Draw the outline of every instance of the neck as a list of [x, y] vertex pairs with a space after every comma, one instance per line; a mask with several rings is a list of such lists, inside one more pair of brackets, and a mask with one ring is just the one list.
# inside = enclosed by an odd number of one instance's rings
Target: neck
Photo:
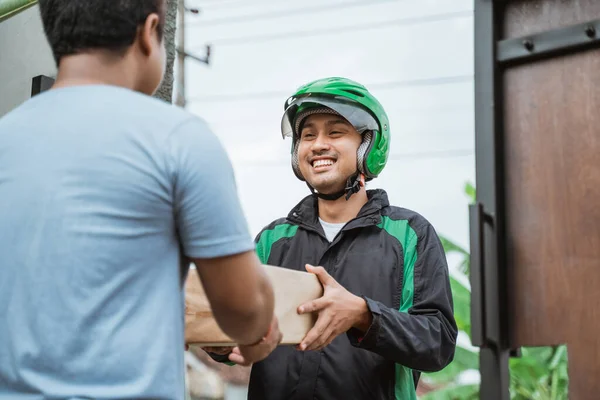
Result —
[[135, 69], [131, 68], [132, 62], [128, 56], [118, 56], [111, 54], [107, 54], [100, 52], [91, 52], [88, 53], [66, 56], [62, 58], [59, 64], [57, 78], [54, 87], [62, 87], [97, 84], [103, 84], [123, 87], [135, 90], [136, 82]]
[[344, 223], [349, 221], [357, 216], [363, 206], [367, 203], [368, 199], [365, 187], [362, 187], [359, 191], [351, 196], [347, 201], [344, 196], [336, 200], [325, 200], [318, 197], [318, 205], [319, 217], [326, 222], [335, 223]]

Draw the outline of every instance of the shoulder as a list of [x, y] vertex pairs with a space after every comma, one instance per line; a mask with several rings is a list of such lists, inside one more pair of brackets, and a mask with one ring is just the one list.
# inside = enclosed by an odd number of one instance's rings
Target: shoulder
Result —
[[382, 217], [390, 220], [397, 221], [406, 221], [414, 229], [419, 229], [423, 227], [431, 226], [431, 223], [421, 214], [413, 210], [401, 207], [389, 205], [382, 210]]
[[179, 107], [149, 96], [137, 94], [140, 98], [140, 104], [144, 113], [151, 123], [164, 127], [163, 131], [171, 137], [181, 135], [191, 134], [199, 138], [205, 137], [211, 139], [216, 137], [206, 120]]
[[270, 223], [263, 228], [257, 235], [255, 241], [260, 244], [268, 242], [272, 243], [282, 238], [286, 237], [290, 237], [294, 236], [299, 226], [291, 222], [287, 218], [283, 217], [275, 220]]
[[178, 133], [192, 132], [196, 135], [203, 136], [207, 135], [212, 136], [212, 132], [205, 120], [198, 116], [180, 107], [160, 99], [125, 88], [117, 87], [101, 86], [97, 87], [90, 87], [88, 93], [82, 88], [80, 94], [89, 97], [94, 97], [100, 109], [110, 110], [114, 120], [122, 119], [123, 123], [134, 123], [143, 128], [145, 133], [160, 137], [171, 137]]
[[428, 219], [416, 211], [405, 208], [390, 205], [382, 209], [382, 220], [379, 226], [400, 241], [404, 245], [412, 244], [416, 245], [418, 241], [427, 240], [438, 236], [433, 226]]
[[264, 227], [255, 239], [257, 256], [263, 264], [268, 264], [273, 246], [276, 242], [281, 240], [294, 237], [298, 229], [298, 226], [290, 222], [285, 218], [279, 218]]
[[178, 165], [186, 165], [194, 170], [193, 173], [210, 170], [212, 174], [218, 176], [231, 175], [232, 167], [228, 152], [219, 138], [209, 126], [206, 121], [195, 115], [177, 113], [158, 135], [162, 135], [156, 139], [158, 143], [164, 143], [164, 148], [170, 158], [171, 163]]

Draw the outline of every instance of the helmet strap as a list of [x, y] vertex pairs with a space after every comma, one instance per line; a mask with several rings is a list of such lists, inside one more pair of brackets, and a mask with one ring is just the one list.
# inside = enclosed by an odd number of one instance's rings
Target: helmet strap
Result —
[[312, 186], [307, 182], [306, 183], [309, 188], [313, 194], [322, 199], [331, 201], [336, 200], [340, 198], [345, 195], [347, 201], [353, 194], [358, 192], [364, 184], [363, 183], [364, 175], [358, 170], [354, 173], [347, 179], [345, 188], [337, 192], [330, 194], [324, 194], [316, 192]]

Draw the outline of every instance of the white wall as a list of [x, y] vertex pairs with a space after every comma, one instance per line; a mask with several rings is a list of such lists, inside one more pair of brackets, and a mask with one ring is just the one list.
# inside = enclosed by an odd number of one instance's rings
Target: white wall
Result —
[[44, 34], [38, 6], [36, 5], [5, 21], [0, 23], [0, 116], [5, 114], [26, 100], [31, 97], [32, 78], [38, 75], [55, 76], [56, 70], [51, 51]]

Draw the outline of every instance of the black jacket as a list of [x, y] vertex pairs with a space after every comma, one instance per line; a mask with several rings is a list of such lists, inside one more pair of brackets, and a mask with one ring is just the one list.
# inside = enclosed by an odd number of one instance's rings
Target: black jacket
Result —
[[280, 346], [265, 360], [252, 366], [249, 391], [249, 400], [416, 399], [415, 389], [421, 371], [437, 371], [449, 364], [454, 356], [457, 329], [453, 314], [453, 304], [445, 253], [434, 229], [425, 218], [410, 210], [390, 206], [384, 190], [369, 190], [369, 199], [356, 218], [347, 223], [330, 244], [326, 238], [318, 219], [316, 196], [308, 196], [291, 211], [287, 218], [277, 220], [263, 229], [257, 237], [257, 253], [263, 263], [304, 271], [305, 263], [323, 267], [347, 290], [365, 299], [373, 317], [372, 325], [359, 343], [358, 332], [352, 330], [338, 337], [322, 351], [301, 352], [290, 346]]

